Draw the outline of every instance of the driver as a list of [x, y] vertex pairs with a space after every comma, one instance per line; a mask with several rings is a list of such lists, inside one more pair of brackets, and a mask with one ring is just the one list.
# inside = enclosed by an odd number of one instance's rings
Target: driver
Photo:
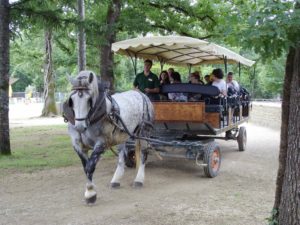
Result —
[[135, 89], [137, 89], [146, 94], [150, 99], [151, 100], [159, 100], [159, 94], [158, 96], [159, 90], [159, 81], [157, 75], [151, 72], [152, 62], [152, 61], [148, 59], [144, 61], [144, 71], [140, 73], [136, 76], [133, 84]]

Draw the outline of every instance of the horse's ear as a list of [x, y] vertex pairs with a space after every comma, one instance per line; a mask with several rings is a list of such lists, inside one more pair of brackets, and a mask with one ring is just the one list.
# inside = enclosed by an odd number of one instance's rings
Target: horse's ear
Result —
[[92, 72], [89, 74], [88, 82], [89, 80], [89, 83], [92, 83], [94, 76]]

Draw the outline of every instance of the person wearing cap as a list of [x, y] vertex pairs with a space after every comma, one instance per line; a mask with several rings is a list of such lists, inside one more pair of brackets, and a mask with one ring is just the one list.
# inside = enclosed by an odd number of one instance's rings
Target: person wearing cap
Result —
[[144, 71], [136, 75], [135, 79], [133, 84], [135, 89], [137, 89], [146, 94], [150, 99], [151, 100], [159, 100], [159, 94], [158, 96], [159, 90], [159, 81], [157, 75], [151, 72], [152, 62], [152, 61], [148, 59], [144, 61]]

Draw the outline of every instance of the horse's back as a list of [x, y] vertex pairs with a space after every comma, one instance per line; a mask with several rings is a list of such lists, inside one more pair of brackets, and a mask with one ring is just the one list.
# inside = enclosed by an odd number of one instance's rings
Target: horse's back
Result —
[[148, 120], [152, 122], [154, 118], [154, 111], [153, 106], [149, 98], [142, 93], [134, 90], [124, 92], [115, 94], [112, 96], [117, 103], [120, 110], [120, 115], [128, 127], [130, 131], [133, 131], [135, 128], [143, 119]]

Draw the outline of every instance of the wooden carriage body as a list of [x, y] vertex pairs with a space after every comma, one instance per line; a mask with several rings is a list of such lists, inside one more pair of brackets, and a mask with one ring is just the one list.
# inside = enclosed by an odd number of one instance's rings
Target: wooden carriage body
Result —
[[189, 91], [203, 95], [202, 100], [196, 101], [179, 102], [169, 101], [157, 101], [153, 102], [155, 113], [155, 127], [156, 133], [166, 132], [166, 130], [171, 131], [185, 135], [215, 135], [237, 128], [241, 123], [246, 122], [249, 118], [249, 111], [251, 103], [249, 95], [245, 100], [245, 96], [238, 95], [236, 96], [229, 96], [224, 98], [215, 96], [218, 92], [217, 88], [211, 86], [207, 86], [190, 84], [178, 84], [176, 85], [170, 85], [167, 87], [163, 88], [163, 92], [166, 93], [173, 90], [174, 91], [179, 90], [188, 94]]

